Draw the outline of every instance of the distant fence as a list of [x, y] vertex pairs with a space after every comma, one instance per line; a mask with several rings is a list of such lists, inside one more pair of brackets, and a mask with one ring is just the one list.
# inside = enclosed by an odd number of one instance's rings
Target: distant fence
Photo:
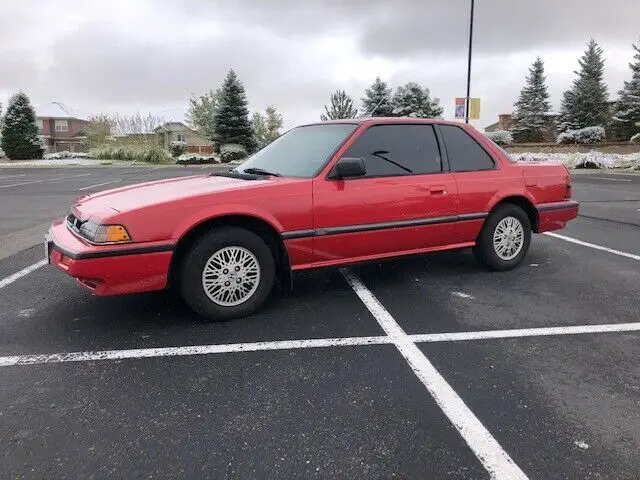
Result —
[[505, 147], [505, 150], [510, 153], [523, 153], [527, 152], [540, 153], [585, 153], [594, 150], [604, 153], [627, 154], [640, 152], [640, 144], [632, 144], [628, 143], [606, 143], [581, 145], [565, 144], [561, 145], [553, 143], [522, 143], [513, 145], [509, 147]]

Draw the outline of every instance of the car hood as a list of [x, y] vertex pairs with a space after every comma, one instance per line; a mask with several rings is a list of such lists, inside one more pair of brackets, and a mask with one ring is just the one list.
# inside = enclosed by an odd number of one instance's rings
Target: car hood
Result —
[[100, 192], [78, 199], [74, 205], [74, 209], [82, 219], [91, 216], [103, 216], [112, 214], [116, 212], [123, 212], [140, 209], [148, 206], [168, 203], [186, 198], [194, 197], [231, 190], [254, 188], [266, 184], [269, 180], [248, 180], [231, 177], [204, 175], [181, 177], [136, 184]]

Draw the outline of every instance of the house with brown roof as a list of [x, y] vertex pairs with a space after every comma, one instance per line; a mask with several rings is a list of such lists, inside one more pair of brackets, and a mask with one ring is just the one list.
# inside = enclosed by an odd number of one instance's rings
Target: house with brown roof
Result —
[[77, 152], [82, 152], [86, 150], [86, 131], [88, 120], [74, 115], [66, 110], [56, 103], [50, 103], [36, 108], [36, 122], [38, 127], [39, 135], [46, 153], [51, 153], [64, 151]]

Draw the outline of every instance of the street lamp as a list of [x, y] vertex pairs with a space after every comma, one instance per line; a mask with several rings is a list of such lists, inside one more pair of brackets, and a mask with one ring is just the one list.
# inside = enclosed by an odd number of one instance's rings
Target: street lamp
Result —
[[470, 97], [470, 87], [471, 71], [472, 49], [473, 26], [474, 12], [474, 0], [471, 0], [470, 22], [469, 27], [469, 36], [468, 59], [467, 81], [466, 98], [465, 119], [465, 123], [469, 123]]

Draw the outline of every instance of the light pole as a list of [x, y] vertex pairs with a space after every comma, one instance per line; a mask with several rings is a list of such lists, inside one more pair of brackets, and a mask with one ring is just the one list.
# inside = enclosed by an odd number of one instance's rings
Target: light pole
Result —
[[470, 86], [471, 72], [472, 50], [473, 29], [474, 11], [474, 0], [471, 0], [470, 22], [469, 27], [469, 36], [468, 59], [467, 81], [466, 98], [465, 119], [465, 123], [469, 123], [470, 96]]

